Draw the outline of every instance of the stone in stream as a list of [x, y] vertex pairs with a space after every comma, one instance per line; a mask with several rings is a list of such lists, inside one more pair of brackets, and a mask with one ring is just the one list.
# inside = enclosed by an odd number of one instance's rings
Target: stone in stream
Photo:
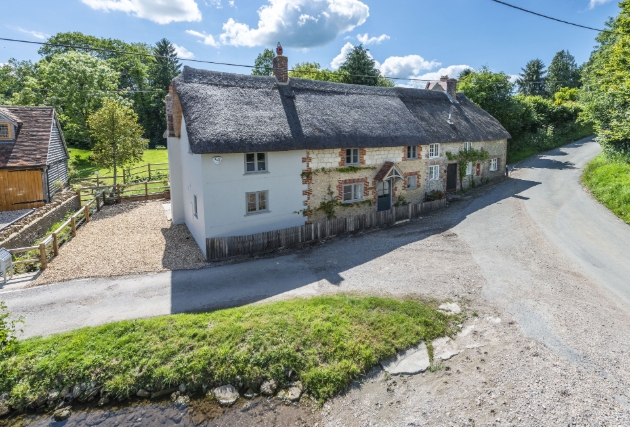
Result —
[[181, 393], [185, 393], [186, 391], [186, 385], [183, 383], [182, 382], [179, 386], [179, 392]]
[[151, 396], [151, 395], [147, 390], [143, 389], [139, 389], [137, 393], [136, 394], [137, 397], [143, 398], [147, 398]]
[[413, 375], [424, 372], [427, 370], [430, 365], [429, 357], [425, 343], [423, 342], [418, 345], [402, 352], [391, 358], [381, 362], [383, 369], [392, 375]]
[[101, 407], [109, 403], [109, 399], [108, 395], [104, 395], [106, 396], [101, 397], [99, 401], [98, 402], [98, 406]]
[[47, 399], [49, 404], [55, 403], [59, 398], [60, 394], [59, 390], [53, 389], [48, 393]]
[[65, 407], [55, 411], [53, 414], [53, 419], [58, 422], [61, 421], [65, 420], [69, 418], [71, 414], [71, 407]]
[[80, 385], [76, 384], [72, 390], [72, 395], [73, 399], [76, 399], [81, 395], [82, 391]]
[[270, 396], [274, 394], [277, 388], [277, 384], [275, 380], [271, 379], [272, 380], [267, 380], [263, 382], [260, 388], [261, 393], [266, 396]]
[[234, 386], [229, 384], [227, 385], [221, 386], [214, 389], [212, 391], [215, 398], [220, 404], [225, 406], [229, 406], [236, 402], [240, 396], [238, 392]]

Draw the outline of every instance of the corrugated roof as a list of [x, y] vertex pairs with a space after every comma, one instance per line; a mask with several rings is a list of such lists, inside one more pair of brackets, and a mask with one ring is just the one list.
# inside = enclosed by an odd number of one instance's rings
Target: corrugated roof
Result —
[[457, 95], [459, 103], [454, 103], [446, 93], [415, 89], [371, 87], [291, 78], [287, 85], [278, 84], [274, 77], [255, 76], [216, 72], [185, 67], [183, 73], [172, 81], [181, 105], [192, 153], [218, 153], [336, 148], [368, 148], [427, 144], [435, 142], [497, 140], [511, 137], [494, 118], [461, 95]]
[[54, 115], [54, 107], [1, 106], [0, 110], [4, 110], [21, 121], [21, 127], [17, 136], [17, 140], [12, 143], [4, 142], [0, 143], [0, 168], [10, 167], [35, 166], [46, 165], [50, 138]]

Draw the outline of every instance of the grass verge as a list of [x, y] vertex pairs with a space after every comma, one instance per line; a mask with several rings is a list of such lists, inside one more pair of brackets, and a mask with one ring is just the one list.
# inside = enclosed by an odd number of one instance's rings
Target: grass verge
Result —
[[14, 354], [0, 361], [0, 394], [8, 392], [10, 396], [9, 404], [15, 408], [25, 408], [50, 390], [92, 381], [98, 383], [112, 396], [123, 397], [134, 395], [139, 388], [165, 389], [185, 382], [190, 391], [201, 390], [203, 383], [212, 386], [231, 383], [257, 389], [263, 380], [273, 378], [281, 385], [287, 383], [287, 371], [294, 370], [312, 396], [322, 401], [344, 390], [356, 378], [380, 361], [423, 340], [430, 344], [431, 340], [455, 333], [452, 324], [461, 319], [438, 312], [435, 305], [411, 300], [338, 295], [305, 299], [297, 299], [199, 314], [181, 314], [141, 320], [118, 322], [98, 327], [92, 327], [44, 338], [34, 338], [19, 342]]
[[614, 160], [607, 158], [604, 154], [600, 154], [585, 167], [582, 179], [583, 184], [588, 188], [596, 199], [607, 207], [621, 219], [630, 225], [630, 164], [619, 160]]
[[[114, 171], [107, 169], [103, 169], [91, 163], [89, 159], [92, 154], [91, 150], [80, 149], [69, 147], [70, 160], [79, 178], [86, 178], [97, 172], [103, 176], [110, 176]], [[148, 163], [168, 163], [168, 151], [164, 149], [146, 149], [143, 153], [143, 157], [141, 161], [133, 166], [144, 165]], [[122, 169], [118, 168], [118, 174], [122, 174]]]

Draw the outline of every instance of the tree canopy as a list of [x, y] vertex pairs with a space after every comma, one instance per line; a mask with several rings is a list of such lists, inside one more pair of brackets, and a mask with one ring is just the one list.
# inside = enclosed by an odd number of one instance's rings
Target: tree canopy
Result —
[[545, 65], [541, 59], [536, 59], [528, 62], [517, 80], [518, 92], [527, 96], [547, 96], [546, 85], [546, 74]]
[[344, 82], [346, 83], [373, 86], [393, 86], [390, 80], [383, 78], [380, 71], [376, 67], [375, 61], [371, 56], [368, 49], [365, 49], [361, 44], [354, 47], [347, 55], [344, 61], [338, 71], [344, 75]]
[[568, 51], [562, 50], [555, 55], [548, 69], [546, 79], [546, 91], [548, 95], [552, 97], [562, 88], [576, 88], [580, 87], [580, 71], [574, 57]]
[[262, 76], [273, 76], [273, 59], [275, 55], [273, 51], [269, 49], [265, 49], [262, 53], [258, 55], [255, 61], [254, 66], [252, 70], [252, 74]]

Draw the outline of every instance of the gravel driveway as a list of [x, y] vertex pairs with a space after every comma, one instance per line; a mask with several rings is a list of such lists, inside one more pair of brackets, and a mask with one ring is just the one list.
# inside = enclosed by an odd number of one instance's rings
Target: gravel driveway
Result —
[[172, 225], [167, 219], [162, 205], [163, 201], [158, 201], [123, 203], [105, 207], [91, 218], [91, 222], [80, 228], [77, 236], [60, 249], [60, 255], [52, 261], [32, 285], [38, 285], [90, 277], [105, 277], [179, 269], [196, 268], [206, 265], [202, 254], [185, 225]]
[[483, 426], [630, 425], [630, 278], [630, 228], [585, 193], [578, 184], [582, 166], [600, 151], [596, 142], [579, 142], [524, 162], [511, 179], [483, 189], [442, 211], [402, 226], [331, 241], [288, 255], [210, 268], [113, 279], [91, 279], [2, 293], [1, 297], [15, 313], [26, 317], [25, 336], [51, 333], [120, 319], [216, 308], [266, 300], [343, 291], [402, 296], [412, 294], [427, 298], [454, 299], [479, 316], [465, 322], [463, 330], [476, 335], [479, 347], [467, 349], [446, 363], [443, 371], [410, 377], [389, 379], [377, 368], [341, 396], [326, 403], [319, 426]]

